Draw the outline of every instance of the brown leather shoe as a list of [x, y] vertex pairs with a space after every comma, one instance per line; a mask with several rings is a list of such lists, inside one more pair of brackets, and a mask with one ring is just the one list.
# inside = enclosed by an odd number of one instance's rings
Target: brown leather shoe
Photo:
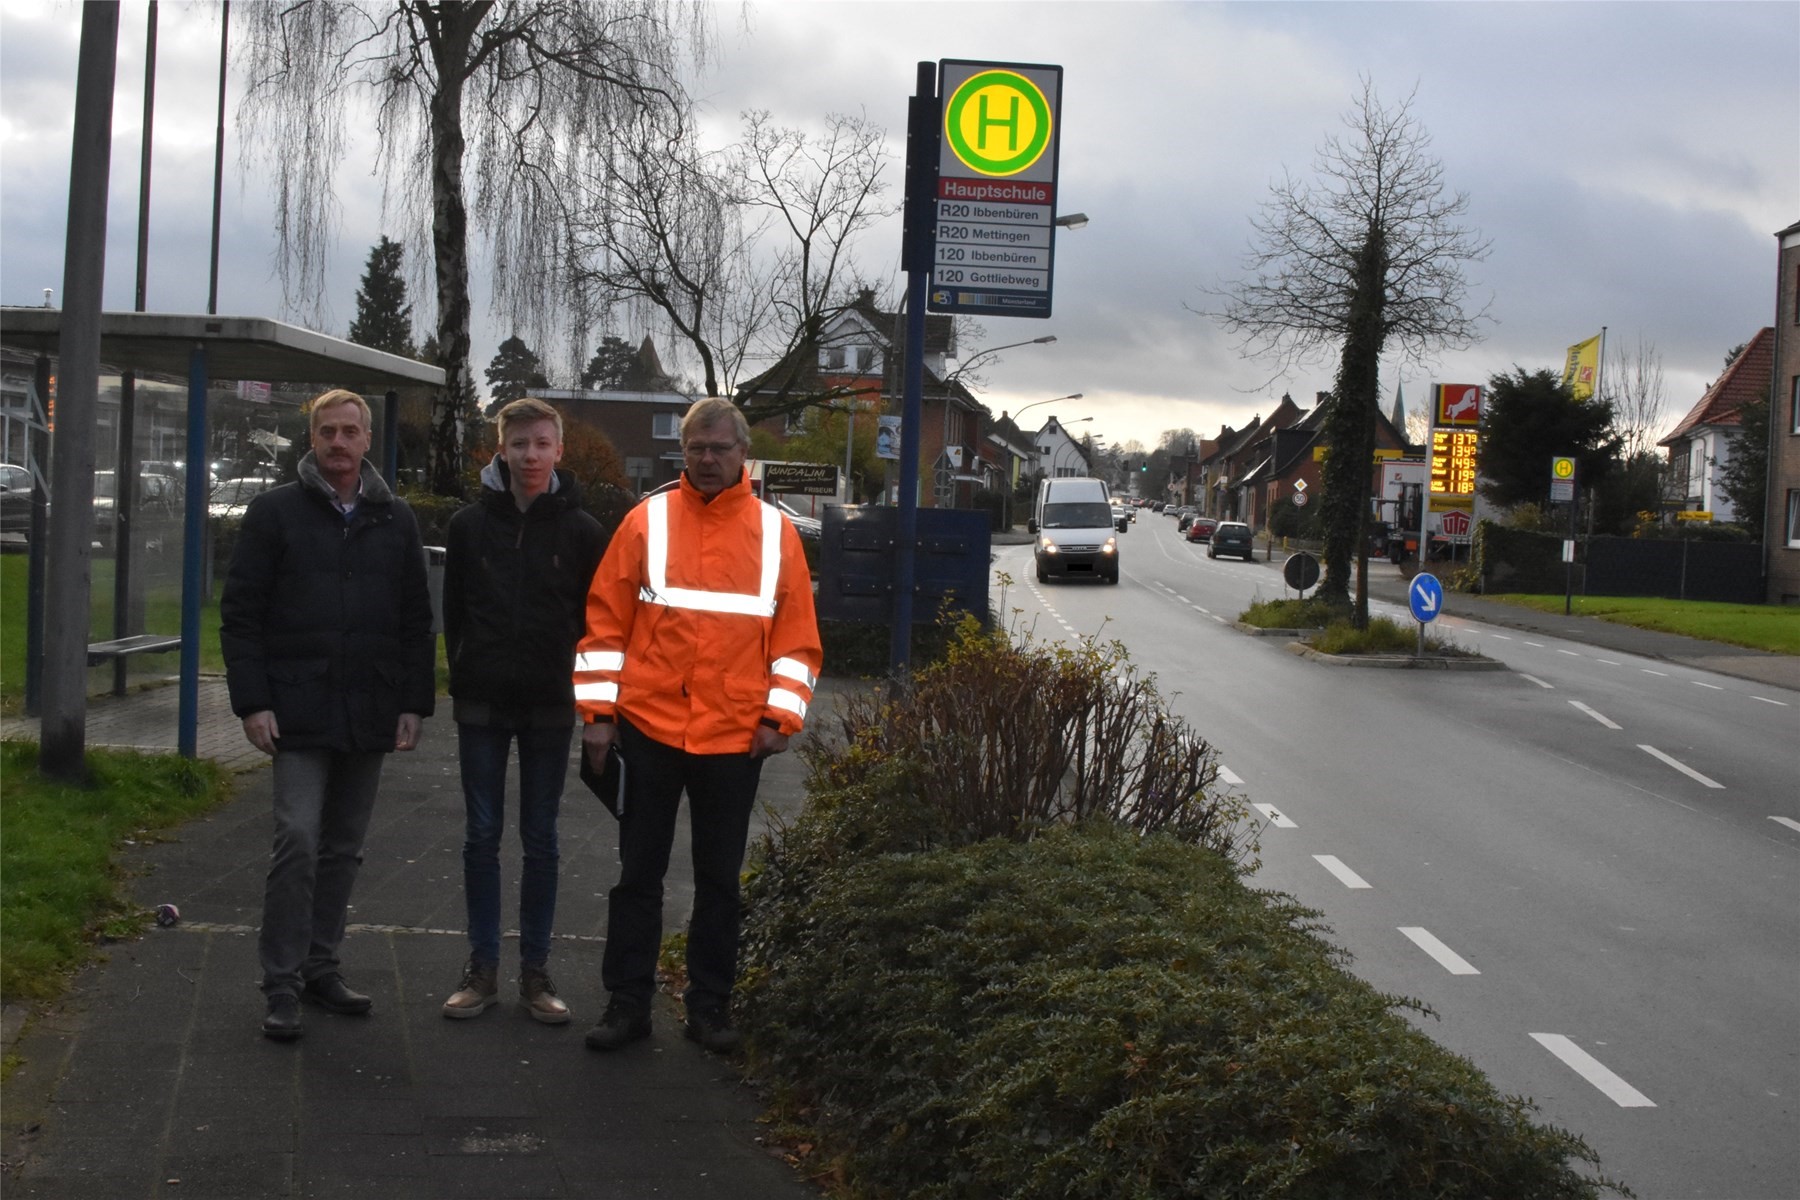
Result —
[[544, 967], [522, 966], [519, 982], [521, 999], [533, 1019], [546, 1024], [562, 1024], [570, 1021], [571, 1013], [569, 1007], [557, 997], [555, 987]]
[[444, 1016], [453, 1019], [466, 1019], [479, 1016], [497, 1001], [497, 965], [476, 963], [472, 959], [466, 966], [457, 990], [445, 1001], [442, 1010]]

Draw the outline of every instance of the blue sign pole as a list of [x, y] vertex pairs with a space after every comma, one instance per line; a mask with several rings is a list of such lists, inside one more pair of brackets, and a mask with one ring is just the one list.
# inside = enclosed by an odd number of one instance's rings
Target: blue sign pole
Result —
[[935, 63], [917, 63], [916, 91], [909, 103], [908, 141], [903, 258], [903, 266], [908, 274], [895, 569], [890, 642], [890, 668], [897, 674], [909, 668], [914, 600], [923, 362], [928, 290], [935, 243], [932, 225], [935, 201], [938, 107]]
[[1425, 625], [1437, 617], [1443, 608], [1443, 591], [1440, 581], [1431, 573], [1421, 572], [1411, 579], [1408, 590], [1408, 601], [1410, 612], [1419, 624], [1416, 655], [1422, 656], [1424, 651]]

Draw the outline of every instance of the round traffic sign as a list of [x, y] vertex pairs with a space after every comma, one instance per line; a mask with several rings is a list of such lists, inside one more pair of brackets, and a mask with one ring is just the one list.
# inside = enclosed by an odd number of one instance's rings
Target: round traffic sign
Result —
[[1040, 158], [1051, 143], [1052, 117], [1050, 105], [1041, 89], [1029, 78], [1012, 70], [994, 69], [977, 73], [957, 87], [944, 104], [944, 135], [955, 157], [973, 171], [984, 175], [1009, 176], [1028, 169]]
[[1443, 591], [1440, 581], [1431, 573], [1419, 573], [1412, 578], [1408, 590], [1409, 609], [1416, 620], [1422, 623], [1430, 622], [1438, 616], [1443, 606]]
[[1310, 553], [1298, 552], [1287, 558], [1283, 568], [1283, 576], [1287, 584], [1298, 591], [1303, 592], [1317, 583], [1320, 576], [1320, 561]]
[[1558, 456], [1553, 458], [1553, 477], [1558, 480], [1568, 480], [1573, 478], [1575, 474], [1576, 463], [1573, 457]]

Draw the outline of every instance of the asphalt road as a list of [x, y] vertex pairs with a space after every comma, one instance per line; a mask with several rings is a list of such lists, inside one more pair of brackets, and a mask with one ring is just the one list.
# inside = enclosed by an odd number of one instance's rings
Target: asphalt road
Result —
[[1220, 750], [1227, 776], [1265, 816], [1258, 883], [1320, 909], [1360, 975], [1386, 992], [1422, 999], [1436, 1014], [1420, 1021], [1431, 1036], [1477, 1063], [1501, 1090], [1535, 1099], [1544, 1121], [1578, 1132], [1643, 1200], [1772, 1200], [1800, 1194], [1800, 692], [1511, 630], [1448, 618], [1437, 632], [1509, 665], [1499, 672], [1390, 671], [1321, 666], [1229, 625], [1250, 599], [1285, 594], [1277, 568], [1208, 558], [1164, 517], [1145, 513], [1121, 539], [1123, 582], [1035, 584], [1028, 547], [999, 548], [996, 608], [1014, 629], [1040, 637], [1117, 639], [1181, 714]]

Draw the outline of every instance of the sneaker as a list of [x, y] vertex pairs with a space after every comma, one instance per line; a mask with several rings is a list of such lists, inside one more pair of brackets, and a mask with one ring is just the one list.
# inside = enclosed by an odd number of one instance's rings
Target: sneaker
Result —
[[617, 1050], [634, 1041], [648, 1037], [651, 1031], [650, 1013], [646, 1008], [615, 997], [611, 999], [599, 1023], [585, 1034], [585, 1044], [591, 1049], [604, 1052]]
[[705, 1049], [716, 1054], [727, 1054], [736, 1051], [741, 1045], [741, 1037], [733, 1025], [727, 1010], [721, 1006], [688, 1010], [686, 1024], [686, 1037], [697, 1042]]
[[302, 995], [306, 1000], [330, 1012], [342, 1015], [360, 1015], [370, 1013], [373, 1003], [369, 996], [351, 990], [339, 974], [332, 972], [307, 981], [303, 986]]
[[444, 1016], [453, 1019], [466, 1019], [478, 1016], [497, 1001], [497, 964], [480, 964], [471, 959], [466, 965], [457, 990], [445, 1001], [442, 1010]]
[[298, 998], [291, 993], [271, 993], [267, 998], [267, 1011], [261, 1027], [263, 1035], [276, 1041], [293, 1041], [302, 1036], [303, 1031]]
[[522, 966], [519, 981], [521, 999], [533, 1019], [546, 1024], [563, 1024], [570, 1020], [571, 1014], [568, 1006], [557, 997], [555, 986], [543, 966]]

